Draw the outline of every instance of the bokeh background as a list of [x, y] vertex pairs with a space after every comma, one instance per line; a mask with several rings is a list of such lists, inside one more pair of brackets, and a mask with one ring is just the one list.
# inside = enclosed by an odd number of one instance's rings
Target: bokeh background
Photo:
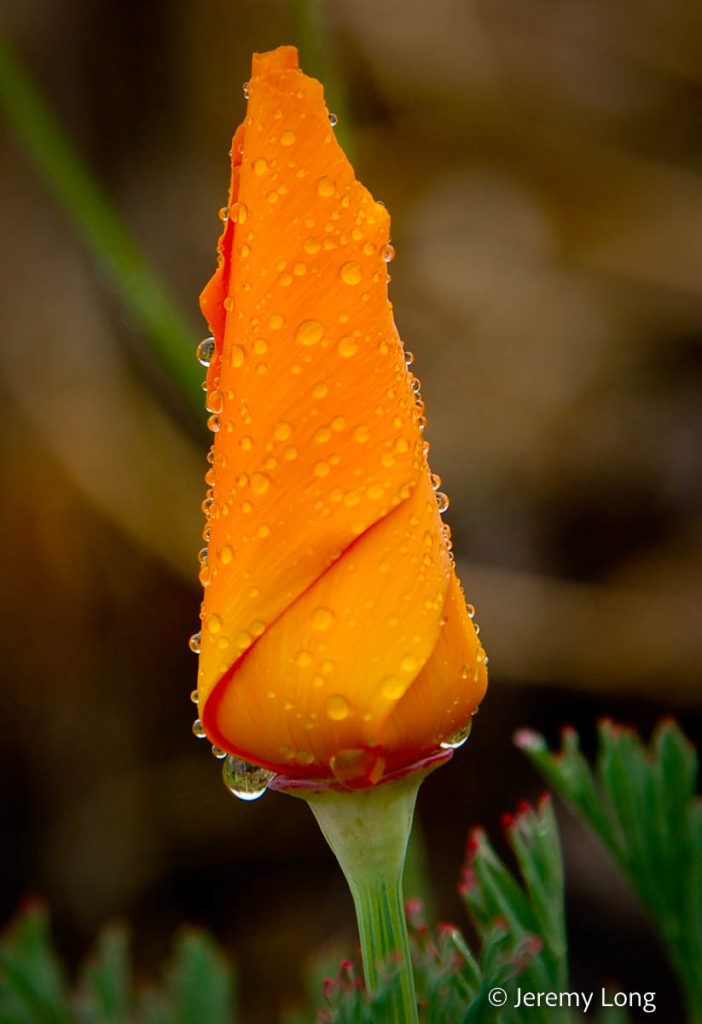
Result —
[[[699, 178], [702, 29], [699, 6], [684, 0], [330, 0], [323, 8], [327, 39], [321, 55], [358, 175], [391, 210], [395, 248], [391, 297], [427, 403], [433, 469], [443, 477], [460, 571], [490, 655], [491, 688], [467, 746], [423, 787], [419, 810], [440, 916], [464, 924], [456, 887], [467, 829], [479, 822], [498, 832], [500, 814], [542, 787], [510, 740], [515, 727], [530, 725], [556, 741], [559, 725], [572, 721], [592, 750], [596, 718], [608, 714], [649, 731], [661, 714], [672, 713], [699, 739], [702, 368], [702, 185]], [[59, 945], [71, 963], [86, 952], [99, 925], [118, 916], [131, 922], [138, 971], [155, 971], [181, 922], [199, 922], [212, 929], [238, 965], [246, 1024], [262, 1024], [299, 998], [304, 960], [325, 941], [354, 942], [352, 904], [305, 805], [275, 793], [250, 806], [232, 799], [218, 780], [218, 765], [190, 733], [195, 660], [186, 647], [200, 605], [196, 573], [207, 440], [204, 422], [174, 385], [11, 132], [1, 142], [0, 400], [2, 467], [3, 830], [0, 911], [4, 921], [28, 892], [48, 899]], [[321, 53], [300, 28], [300, 8], [280, 0], [26, 1], [4, 10], [5, 33], [192, 326], [192, 348], [203, 334], [196, 297], [213, 268], [231, 133], [242, 116], [251, 51], [298, 41], [317, 72]], [[575, 985], [658, 989], [661, 1022], [681, 1019], [672, 980], [642, 915], [595, 844], [562, 812]]]

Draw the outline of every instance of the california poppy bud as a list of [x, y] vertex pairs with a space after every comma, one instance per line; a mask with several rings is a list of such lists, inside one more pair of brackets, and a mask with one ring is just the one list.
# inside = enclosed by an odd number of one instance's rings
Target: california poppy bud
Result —
[[292, 779], [338, 780], [352, 787], [365, 786], [461, 740], [486, 687], [486, 660], [457, 580], [441, 511], [448, 501], [437, 492], [426, 458], [418, 383], [409, 370], [387, 296], [389, 213], [359, 182], [337, 142], [320, 83], [300, 72], [294, 47], [254, 56], [246, 118], [233, 139], [231, 186], [215, 274], [203, 292], [200, 303], [213, 335], [201, 345], [200, 360], [207, 365], [207, 401], [214, 438], [205, 504], [207, 549], [201, 556], [204, 591], [197, 695], [202, 729], [217, 748]]

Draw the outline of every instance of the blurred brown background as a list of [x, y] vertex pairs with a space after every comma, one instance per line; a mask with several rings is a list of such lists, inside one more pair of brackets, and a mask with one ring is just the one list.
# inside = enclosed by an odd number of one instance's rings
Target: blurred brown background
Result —
[[[531, 725], [555, 740], [560, 723], [574, 722], [591, 750], [597, 716], [609, 714], [649, 730], [661, 713], [674, 712], [691, 735], [699, 734], [701, 522], [702, 188], [699, 177], [702, 29], [699, 5], [683, 0], [336, 0], [328, 3], [329, 59], [346, 92], [344, 118], [359, 176], [391, 209], [396, 253], [391, 290], [398, 324], [424, 386], [434, 469], [443, 477], [461, 572], [491, 659], [491, 687], [467, 747], [425, 784], [419, 807], [443, 916], [464, 923], [455, 889], [467, 828], [480, 821], [496, 832], [501, 812], [542, 788], [509, 740], [516, 726]], [[186, 643], [197, 622], [196, 553], [200, 540], [206, 431], [162, 371], [16, 143], [2, 141], [0, 414], [3, 420], [2, 596], [5, 821], [0, 909], [5, 920], [28, 891], [48, 898], [61, 948], [73, 960], [84, 953], [100, 923], [121, 916], [133, 924], [136, 964], [147, 973], [165, 958], [171, 931], [185, 920], [210, 926], [239, 965], [246, 1023], [263, 1024], [298, 997], [304, 957], [332, 937], [353, 943], [351, 900], [305, 806], [274, 793], [254, 805], [239, 804], [219, 784], [217, 764], [190, 734], [195, 663]], [[291, 11], [282, 0], [155, 0], [151, 3], [29, 0], [5, 12], [5, 30], [116, 205], [193, 322], [193, 347], [203, 332], [195, 299], [212, 269], [232, 131], [242, 116], [250, 52], [297, 40]], [[608, 983], [660, 991], [658, 1021], [680, 1020], [673, 984], [642, 916], [590, 839], [563, 813], [575, 987]]]

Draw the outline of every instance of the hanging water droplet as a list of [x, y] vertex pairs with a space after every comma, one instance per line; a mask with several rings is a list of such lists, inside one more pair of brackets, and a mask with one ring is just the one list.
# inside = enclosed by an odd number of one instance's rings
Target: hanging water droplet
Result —
[[222, 411], [224, 399], [222, 393], [219, 389], [215, 389], [208, 392], [205, 405], [206, 409], [211, 413], [217, 414]]
[[408, 367], [413, 363], [415, 358], [413, 353], [410, 351], [405, 351], [405, 362]]
[[192, 727], [192, 731], [196, 738], [201, 739], [205, 738], [206, 736], [205, 730], [200, 719], [198, 717], [193, 723]]
[[438, 491], [441, 485], [441, 478], [438, 474], [432, 473], [430, 478], [431, 480], [432, 486], [435, 491]]
[[228, 212], [227, 207], [221, 207], [218, 214], [220, 220], [224, 223], [226, 223], [228, 218]]
[[224, 760], [222, 772], [223, 781], [232, 794], [245, 801], [252, 801], [262, 796], [275, 773], [230, 755]]
[[440, 491], [436, 492], [436, 496], [439, 513], [442, 514], [446, 512], [449, 506], [449, 497], [444, 493]]
[[332, 127], [335, 127], [338, 123], [338, 117], [335, 113], [331, 112], [329, 114], [329, 120]]
[[215, 340], [213, 336], [209, 336], [202, 340], [198, 345], [196, 351], [196, 355], [199, 362], [205, 367], [209, 367], [211, 361], [215, 351]]
[[207, 565], [208, 557], [208, 547], [203, 547], [198, 554], [198, 560], [200, 565], [203, 566]]
[[213, 744], [211, 748], [212, 753], [215, 758], [219, 760], [224, 759], [227, 755], [226, 751], [217, 746], [218, 745]]
[[250, 98], [250, 83], [251, 82], [247, 81], [242, 84], [242, 89], [244, 96], [247, 100]]
[[395, 257], [395, 251], [394, 247], [389, 243], [383, 248], [383, 257], [386, 263], [389, 263], [393, 261]]
[[467, 723], [439, 744], [442, 749], [456, 749], [463, 745], [467, 740], [470, 734], [472, 726], [472, 722], [470, 718]]
[[473, 620], [476, 614], [476, 609], [472, 604], [468, 603], [466, 606], [467, 612], [470, 618]]
[[198, 691], [199, 690], [195, 689], [191, 691], [190, 695], [190, 699], [192, 703], [197, 704], [199, 700], [199, 696]]
[[201, 632], [196, 632], [189, 638], [188, 645], [191, 651], [197, 654], [201, 653], [200, 652], [201, 640]]
[[207, 421], [207, 428], [213, 432], [219, 431], [220, 427], [220, 419], [218, 415], [214, 414], [209, 417]]

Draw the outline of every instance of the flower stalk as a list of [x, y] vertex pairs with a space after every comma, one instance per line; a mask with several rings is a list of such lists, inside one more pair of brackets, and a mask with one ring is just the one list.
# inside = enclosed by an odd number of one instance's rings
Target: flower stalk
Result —
[[425, 773], [413, 773], [402, 779], [355, 791], [343, 791], [329, 787], [298, 792], [309, 804], [347, 880], [354, 902], [359, 930], [366, 988], [375, 993], [385, 971], [397, 968], [392, 1002], [393, 1024], [418, 1024], [417, 1006], [403, 899], [403, 871], [418, 788]]

